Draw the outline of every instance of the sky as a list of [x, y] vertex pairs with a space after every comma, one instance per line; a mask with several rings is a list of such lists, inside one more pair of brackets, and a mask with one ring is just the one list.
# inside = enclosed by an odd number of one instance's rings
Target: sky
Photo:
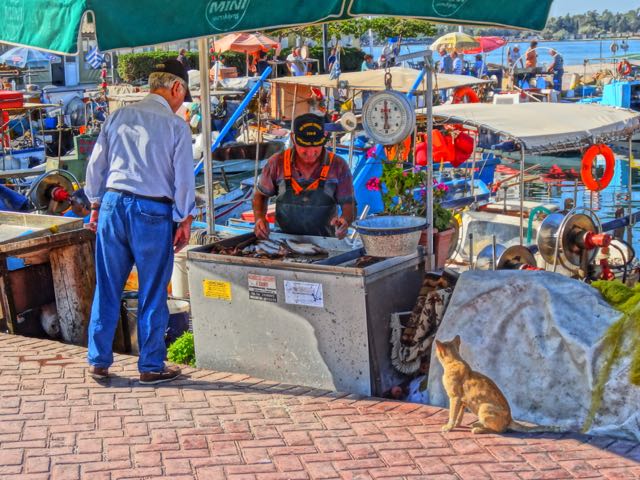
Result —
[[605, 9], [608, 9], [613, 12], [626, 12], [630, 10], [638, 8], [640, 4], [639, 0], [616, 0], [612, 2], [608, 2], [600, 0], [554, 0], [551, 10], [551, 16], [563, 15], [567, 13], [573, 14], [578, 13], [582, 13], [591, 10], [601, 11]]

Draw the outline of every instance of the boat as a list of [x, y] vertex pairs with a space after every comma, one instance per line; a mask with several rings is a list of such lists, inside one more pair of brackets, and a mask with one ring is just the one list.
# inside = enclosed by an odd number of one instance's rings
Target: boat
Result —
[[[497, 197], [461, 212], [461, 233], [455, 261], [473, 265], [478, 254], [495, 243], [504, 247], [527, 247], [533, 253], [540, 250], [535, 265], [550, 266], [549, 237], [543, 238], [543, 248], [540, 244], [550, 217], [557, 214], [564, 224], [554, 226], [555, 238], [559, 238], [558, 230], [571, 223], [574, 218], [588, 218], [587, 223], [598, 233], [615, 233], [617, 246], [623, 253], [607, 260], [628, 266], [633, 255], [631, 227], [637, 220], [629, 199], [621, 218], [606, 218], [602, 221], [592, 209], [577, 206], [574, 201], [561, 206], [524, 201], [525, 156], [573, 151], [595, 144], [627, 141], [640, 131], [640, 113], [602, 105], [558, 103], [526, 103], [507, 105], [469, 104], [436, 106], [433, 110], [434, 120], [438, 125], [456, 124], [475, 129], [502, 144], [512, 143], [512, 150], [520, 153], [520, 170], [510, 177], [511, 187], [520, 191], [515, 201], [507, 196], [507, 189], [501, 199]], [[572, 275], [599, 275], [601, 271], [595, 268], [588, 272], [579, 272], [580, 265], [571, 264], [564, 256], [563, 268], [557, 270]], [[623, 178], [627, 188], [631, 192], [633, 179], [630, 164]], [[627, 227], [627, 240], [622, 240], [621, 227]], [[554, 257], [553, 270], [558, 267]], [[595, 261], [595, 255], [589, 261]]]

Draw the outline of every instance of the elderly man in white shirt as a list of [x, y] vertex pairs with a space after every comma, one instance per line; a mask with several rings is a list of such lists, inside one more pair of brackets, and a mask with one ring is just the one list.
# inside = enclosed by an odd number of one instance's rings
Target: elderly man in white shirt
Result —
[[97, 229], [96, 252], [96, 272], [97, 282], [89, 328], [88, 360], [91, 374], [96, 378], [107, 378], [113, 359], [112, 345], [120, 312], [120, 303], [124, 285], [134, 263], [137, 267], [139, 282], [138, 341], [140, 349], [139, 363], [140, 383], [153, 384], [172, 380], [181, 374], [180, 368], [165, 366], [166, 349], [164, 339], [168, 321], [167, 289], [173, 266], [173, 254], [188, 244], [195, 199], [195, 185], [190, 130], [186, 122], [175, 114], [185, 100], [191, 100], [185, 70], [177, 60], [169, 60], [158, 66], [149, 79], [151, 93], [138, 103], [118, 109], [106, 121], [91, 156], [87, 169], [85, 191], [92, 204], [91, 226]]

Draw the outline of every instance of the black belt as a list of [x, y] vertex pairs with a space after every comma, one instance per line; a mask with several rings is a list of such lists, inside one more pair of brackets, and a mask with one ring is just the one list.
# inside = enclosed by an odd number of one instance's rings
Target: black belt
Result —
[[166, 204], [174, 204], [173, 200], [167, 197], [154, 197], [142, 195], [123, 190], [112, 188], [105, 189], [110, 192], [118, 193], [123, 195], [146, 200], [154, 201]]

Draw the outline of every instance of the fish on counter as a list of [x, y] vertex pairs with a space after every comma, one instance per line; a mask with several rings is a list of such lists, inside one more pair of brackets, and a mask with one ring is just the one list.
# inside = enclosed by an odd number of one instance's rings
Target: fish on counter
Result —
[[308, 243], [299, 242], [291, 239], [279, 240], [272, 239], [266, 240], [256, 240], [252, 238], [249, 242], [244, 242], [233, 247], [223, 248], [218, 249], [217, 253], [224, 255], [253, 257], [258, 258], [281, 259], [287, 261], [301, 261], [309, 263], [309, 257], [327, 257], [330, 253], [323, 248], [310, 242]]

